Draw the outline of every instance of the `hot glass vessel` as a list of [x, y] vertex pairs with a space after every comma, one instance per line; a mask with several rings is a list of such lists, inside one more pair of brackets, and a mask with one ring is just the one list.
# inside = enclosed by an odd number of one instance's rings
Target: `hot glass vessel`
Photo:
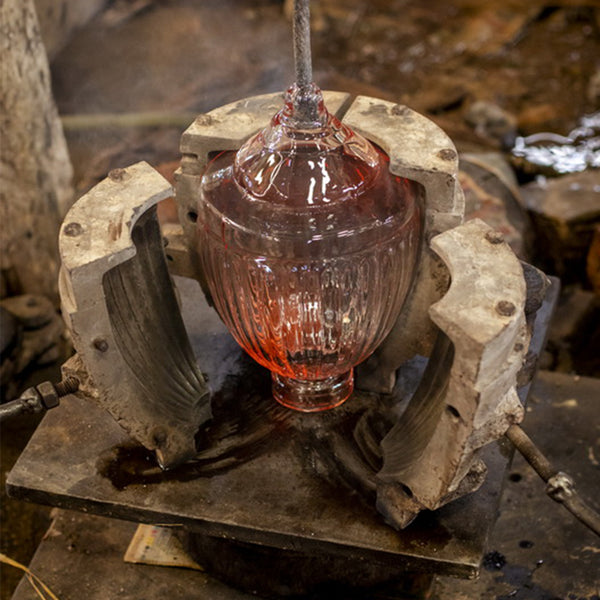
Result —
[[239, 344], [258, 362], [272, 372], [274, 398], [283, 405], [303, 411], [317, 411], [335, 407], [348, 398], [353, 389], [353, 367], [368, 357], [387, 335], [398, 316], [411, 284], [421, 242], [422, 223], [421, 188], [417, 183], [390, 174], [387, 154], [343, 124], [326, 110], [320, 90], [312, 83], [308, 90], [294, 86], [287, 91], [283, 109], [274, 116], [269, 126], [248, 140], [237, 152], [222, 152], [212, 159], [202, 177], [198, 211], [198, 250], [208, 287], [218, 313]]

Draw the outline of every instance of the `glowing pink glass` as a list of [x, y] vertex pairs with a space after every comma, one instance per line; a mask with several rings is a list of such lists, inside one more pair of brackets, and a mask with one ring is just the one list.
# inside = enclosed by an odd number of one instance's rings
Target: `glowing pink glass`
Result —
[[284, 108], [272, 118], [271, 124], [246, 142], [238, 152], [222, 152], [211, 161], [202, 179], [198, 214], [199, 252], [204, 273], [217, 311], [239, 344], [259, 363], [272, 371], [274, 398], [283, 405], [302, 411], [320, 411], [340, 405], [353, 391], [353, 367], [368, 357], [388, 334], [399, 313], [412, 281], [421, 239], [421, 188], [417, 183], [391, 175], [387, 155], [326, 111], [320, 90], [312, 84], [308, 104], [295, 85], [287, 92]]

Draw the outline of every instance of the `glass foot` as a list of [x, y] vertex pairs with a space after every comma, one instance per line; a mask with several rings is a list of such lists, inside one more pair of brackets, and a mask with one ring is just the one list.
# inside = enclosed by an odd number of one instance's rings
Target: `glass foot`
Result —
[[354, 388], [353, 371], [351, 370], [344, 374], [319, 380], [307, 381], [284, 377], [272, 372], [272, 389], [274, 397], [280, 404], [292, 409], [304, 412], [315, 412], [327, 410], [341, 405], [351, 394]]

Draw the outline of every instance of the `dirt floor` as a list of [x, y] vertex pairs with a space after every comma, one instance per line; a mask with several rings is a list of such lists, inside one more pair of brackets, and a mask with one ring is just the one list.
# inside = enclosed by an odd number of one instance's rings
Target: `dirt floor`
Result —
[[[600, 108], [600, 8], [595, 0], [529, 0], [464, 0], [419, 2], [414, 0], [313, 0], [313, 56], [316, 82], [323, 88], [375, 96], [405, 104], [429, 116], [449, 133], [460, 151], [503, 150], [508, 158], [516, 137], [547, 131], [566, 136], [584, 116]], [[170, 177], [179, 160], [179, 137], [194, 115], [242, 97], [281, 90], [293, 81], [290, 26], [285, 2], [274, 0], [154, 0], [136, 1], [116, 0], [73, 36], [51, 64], [55, 97], [60, 115], [85, 117], [65, 123], [78, 194], [87, 190], [110, 170], [144, 159]], [[27, 564], [47, 525], [49, 510], [8, 500], [2, 495], [2, 552]], [[35, 426], [35, 422], [13, 421], [2, 429], [2, 481]], [[6, 569], [3, 573], [0, 600], [8, 600], [20, 575]], [[537, 170], [520, 166], [517, 174], [521, 182], [533, 181]], [[578, 344], [584, 365], [594, 351], [587, 342]], [[130, 114], [128, 121], [115, 125], [108, 114]], [[148, 112], [159, 113], [158, 125], [146, 126]], [[579, 372], [578, 363], [569, 355], [567, 371]], [[599, 375], [596, 364], [582, 367], [585, 374]], [[569, 353], [569, 347], [560, 344], [552, 364], [556, 368], [559, 352]], [[576, 287], [590, 288], [590, 281], [575, 281]], [[99, 122], [88, 117], [103, 114]]]

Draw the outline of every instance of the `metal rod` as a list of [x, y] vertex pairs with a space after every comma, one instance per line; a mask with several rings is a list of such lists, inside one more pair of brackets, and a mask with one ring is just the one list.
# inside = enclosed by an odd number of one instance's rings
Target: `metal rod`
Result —
[[45, 382], [35, 387], [28, 388], [15, 400], [0, 405], [0, 422], [4, 421], [23, 414], [34, 414], [42, 412], [58, 406], [60, 398], [73, 393], [77, 391], [79, 387], [79, 380], [74, 377], [68, 377], [54, 385], [49, 382]]
[[74, 393], [79, 390], [79, 380], [74, 377], [70, 376], [55, 384], [55, 389], [58, 396], [61, 397]]
[[534, 469], [542, 479], [546, 482], [557, 473], [557, 469], [554, 468], [545, 456], [544, 456], [525, 432], [519, 425], [513, 425], [505, 432], [508, 438]]
[[293, 34], [296, 83], [301, 90], [308, 88], [312, 82], [312, 64], [310, 40], [310, 0], [294, 0]]
[[581, 522], [600, 536], [600, 515], [583, 500], [575, 489], [574, 480], [567, 474], [557, 470], [541, 452], [519, 425], [513, 425], [506, 431], [506, 436], [546, 483], [546, 493], [554, 500], [562, 504]]
[[26, 400], [26, 399], [19, 398], [0, 405], [0, 422], [25, 414], [32, 414], [40, 412], [43, 410], [41, 399], [36, 404], [35, 399]]

